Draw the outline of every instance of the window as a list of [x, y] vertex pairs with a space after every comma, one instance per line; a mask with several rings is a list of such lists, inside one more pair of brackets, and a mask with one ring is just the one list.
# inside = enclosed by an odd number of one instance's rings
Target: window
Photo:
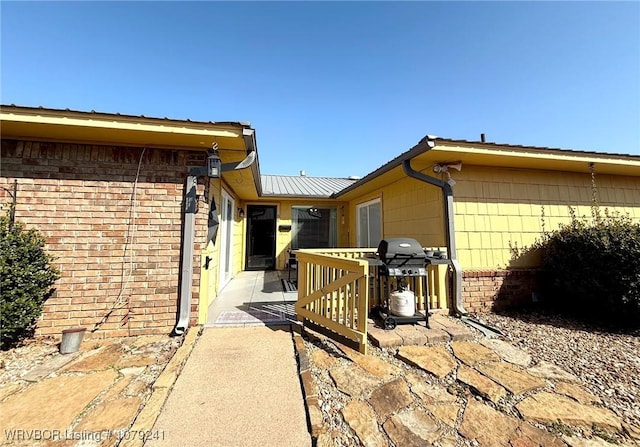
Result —
[[292, 207], [292, 249], [305, 248], [323, 248], [336, 247], [337, 243], [337, 208], [296, 207]]
[[381, 199], [376, 199], [371, 201], [361, 204], [356, 207], [357, 215], [357, 241], [358, 247], [377, 247], [382, 238], [382, 224]]

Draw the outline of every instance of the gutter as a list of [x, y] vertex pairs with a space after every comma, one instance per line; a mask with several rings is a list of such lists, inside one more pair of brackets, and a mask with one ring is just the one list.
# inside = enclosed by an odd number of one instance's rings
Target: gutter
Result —
[[256, 188], [257, 196], [260, 197], [263, 195], [261, 180], [260, 170], [259, 165], [258, 158], [257, 146], [255, 134], [255, 130], [249, 127], [245, 127], [243, 130], [243, 138], [248, 156], [252, 151], [255, 155], [255, 161], [251, 164], [252, 174]]
[[[468, 313], [464, 308], [462, 301], [462, 270], [458, 261], [455, 240], [453, 201], [453, 191], [450, 184], [434, 177], [429, 176], [415, 170], [411, 166], [411, 159], [414, 157], [407, 157], [402, 162], [402, 166], [404, 171], [408, 176], [440, 188], [442, 190], [444, 207], [445, 227], [445, 236], [447, 243], [449, 257], [454, 275], [453, 288], [453, 294], [455, 298], [452, 301], [454, 311], [456, 315], [463, 316]], [[426, 143], [426, 148], [421, 153], [429, 151], [435, 146], [435, 137], [428, 136], [419, 143]]]

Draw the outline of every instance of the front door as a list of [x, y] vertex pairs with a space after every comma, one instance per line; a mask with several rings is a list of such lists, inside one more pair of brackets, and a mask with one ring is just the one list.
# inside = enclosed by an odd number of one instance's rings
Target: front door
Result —
[[246, 270], [266, 270], [275, 269], [275, 245], [276, 223], [276, 206], [248, 205], [247, 210], [248, 217], [247, 222], [247, 253]]
[[223, 189], [222, 194], [220, 229], [220, 272], [219, 291], [228, 283], [231, 278], [233, 273], [232, 267], [233, 265], [232, 253], [233, 255], [233, 230], [235, 202]]

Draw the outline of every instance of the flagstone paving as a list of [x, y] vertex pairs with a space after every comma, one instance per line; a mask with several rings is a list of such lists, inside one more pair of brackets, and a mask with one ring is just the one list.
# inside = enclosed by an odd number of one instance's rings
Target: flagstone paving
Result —
[[414, 409], [399, 413], [391, 417], [384, 423], [383, 427], [386, 432], [394, 443], [399, 446], [416, 447], [427, 445], [437, 440], [442, 435], [442, 430], [435, 419], [424, 411]]
[[409, 383], [411, 391], [422, 401], [429, 404], [445, 404], [455, 402], [456, 397], [441, 386], [433, 384], [427, 383], [424, 377], [412, 372], [406, 374], [405, 378]]
[[142, 399], [137, 396], [132, 398], [124, 398], [105, 401], [99, 404], [86, 414], [75, 428], [75, 431], [88, 431], [97, 432], [103, 430], [123, 430], [128, 428], [133, 418], [139, 411]]
[[[314, 333], [308, 333], [307, 342], [301, 344], [313, 360], [307, 365], [317, 387], [328, 379], [344, 394], [334, 394], [323, 387], [312, 403], [323, 409], [317, 446], [427, 446], [452, 447], [461, 445], [519, 447], [610, 447], [614, 445], [640, 446], [635, 429], [622, 423], [621, 417], [601, 405], [601, 401], [581, 385], [577, 377], [550, 363], [542, 361], [533, 364], [531, 356], [500, 339], [488, 338], [459, 324], [455, 319], [440, 316], [431, 320], [431, 329], [418, 326], [396, 330], [380, 335], [374, 329], [371, 343], [382, 348], [370, 347], [369, 355], [365, 356]], [[446, 340], [419, 344], [416, 334], [431, 330], [448, 334]], [[344, 357], [333, 354], [328, 362], [322, 353], [329, 346], [344, 352]], [[351, 429], [345, 438], [338, 431]], [[340, 426], [343, 420], [346, 428], [331, 428]], [[301, 359], [307, 354], [299, 350]], [[406, 344], [393, 344], [401, 340]]]
[[601, 399], [586, 391], [580, 386], [576, 384], [572, 383], [560, 382], [556, 382], [554, 389], [555, 392], [569, 397], [582, 404], [586, 405], [593, 404], [597, 404], [601, 403]]
[[588, 428], [594, 426], [608, 430], [622, 432], [621, 419], [608, 409], [584, 405], [567, 397], [547, 392], [541, 392], [533, 395], [520, 402], [516, 407], [522, 416], [527, 419], [537, 422], [548, 423], [552, 423], [559, 421], [568, 425], [572, 425], [583, 426]]
[[575, 375], [571, 374], [552, 364], [545, 361], [540, 361], [536, 366], [528, 369], [528, 372], [534, 376], [546, 379], [570, 382], [579, 382], [579, 379]]
[[478, 394], [483, 397], [488, 399], [495, 403], [508, 394], [505, 388], [495, 382], [474, 369], [464, 365], [460, 365], [457, 372], [457, 380], [467, 385], [471, 388]]
[[399, 367], [392, 365], [376, 357], [372, 356], [363, 355], [351, 349], [348, 357], [356, 364], [373, 375], [383, 380], [390, 380], [401, 372]]
[[531, 363], [532, 359], [530, 355], [508, 343], [502, 340], [495, 338], [483, 338], [479, 340], [480, 344], [492, 350], [505, 361], [524, 367], [528, 367]]
[[[621, 416], [602, 406], [602, 401], [582, 385], [579, 378], [550, 363], [541, 361], [533, 363], [531, 357], [500, 339], [487, 339], [450, 318], [439, 316], [431, 320], [432, 328], [406, 326], [399, 332], [380, 330], [382, 335], [372, 331], [372, 343], [385, 349], [370, 348], [369, 356], [326, 340], [316, 344], [295, 339], [312, 432], [319, 447], [356, 446], [495, 446], [610, 447], [614, 445], [638, 446], [638, 428], [622, 423]], [[128, 431], [150, 431], [198, 332], [190, 330], [180, 348], [175, 351], [181, 341], [157, 336], [85, 342], [78, 353], [66, 356], [50, 355], [14, 383], [0, 383], [0, 445], [61, 446], [142, 447], [142, 440], [120, 439]], [[7, 439], [10, 430], [58, 430], [61, 436], [95, 435], [93, 439], [27, 440]], [[340, 432], [347, 432], [348, 443], [332, 441], [342, 435], [326, 425], [329, 417], [341, 421]], [[316, 386], [324, 379], [336, 388], [335, 395]], [[331, 344], [332, 350], [320, 348]], [[618, 444], [613, 444], [594, 433]]]
[[[77, 353], [62, 355], [49, 349], [45, 358], [34, 360], [35, 366], [16, 378], [13, 384], [1, 383], [0, 404], [0, 445], [47, 446], [107, 446], [123, 445], [122, 441], [129, 437], [128, 432], [140, 413], [153, 398], [152, 386], [158, 377], [164, 377], [164, 371], [183, 339], [164, 336], [143, 336], [137, 337], [84, 341]], [[188, 333], [188, 339], [194, 341], [198, 330]], [[153, 422], [158, 413], [159, 407], [154, 410]]]
[[501, 360], [497, 353], [490, 349], [472, 342], [464, 341], [453, 341], [450, 345], [456, 358], [469, 366], [473, 366], [478, 364], [492, 362], [497, 362]]
[[449, 427], [455, 427], [456, 421], [457, 421], [460, 409], [460, 406], [454, 403], [450, 404], [428, 405], [425, 408], [444, 424]]
[[378, 387], [370, 393], [368, 401], [379, 417], [385, 419], [392, 414], [394, 414], [411, 404], [415, 400], [410, 391], [404, 379], [397, 378]]
[[375, 386], [379, 385], [381, 381], [376, 377], [357, 366], [348, 366], [346, 367], [337, 367], [330, 370], [331, 377], [340, 391], [353, 397], [356, 397], [372, 390]]
[[515, 365], [504, 362], [491, 362], [493, 363], [480, 364], [476, 365], [476, 369], [480, 372], [505, 388], [512, 393], [518, 395], [538, 389], [546, 386], [546, 382], [530, 374], [526, 371]]
[[353, 400], [345, 407], [342, 413], [345, 420], [354, 431], [365, 447], [388, 447], [388, 441], [379, 428], [377, 420], [377, 416], [372, 408], [367, 404], [360, 400]]
[[397, 355], [400, 359], [411, 365], [416, 366], [436, 376], [441, 378], [446, 376], [454, 370], [456, 366], [456, 362], [451, 355], [444, 347], [440, 346], [429, 347], [425, 346], [403, 346], [399, 348]]
[[0, 434], [12, 429], [64, 431], [69, 428], [74, 420], [96, 396], [113, 384], [118, 374], [112, 370], [93, 373], [82, 376], [58, 376], [35, 384], [21, 393], [14, 394], [0, 404], [0, 412], [3, 416], [0, 422]]

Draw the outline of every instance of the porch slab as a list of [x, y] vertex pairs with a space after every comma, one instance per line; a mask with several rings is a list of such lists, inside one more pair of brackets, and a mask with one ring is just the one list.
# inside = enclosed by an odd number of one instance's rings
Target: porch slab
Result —
[[[295, 305], [298, 296], [296, 291], [289, 291], [282, 281], [288, 278], [288, 271], [272, 270], [274, 271], [243, 271], [238, 273], [225, 287], [208, 308], [206, 327], [232, 327], [275, 326], [298, 323], [295, 312]], [[369, 317], [367, 324], [368, 339], [376, 346], [383, 348], [392, 348], [412, 345], [417, 346], [441, 344], [453, 341], [470, 340], [473, 336], [473, 330], [448, 315], [436, 312], [429, 317], [430, 328], [425, 327], [425, 321], [420, 321], [415, 324], [398, 324], [394, 330], [385, 330]]]
[[239, 327], [262, 326], [290, 324], [296, 322], [295, 309], [295, 303], [297, 299], [297, 291], [286, 292], [282, 280], [287, 278], [287, 271], [241, 271], [227, 284], [208, 308], [206, 327]]

